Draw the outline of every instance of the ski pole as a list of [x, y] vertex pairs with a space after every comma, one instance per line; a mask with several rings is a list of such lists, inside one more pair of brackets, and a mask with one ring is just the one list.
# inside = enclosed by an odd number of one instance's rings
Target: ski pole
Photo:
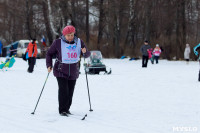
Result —
[[34, 110], [31, 114], [33, 114], [34, 116], [35, 112], [35, 111], [39, 102], [41, 96], [45, 86], [47, 80], [50, 72], [48, 72], [48, 74], [44, 84], [41, 92], [37, 102]]
[[[86, 66], [85, 68], [86, 80], [87, 84], [88, 96], [89, 100], [90, 110], [88, 111], [93, 111], [91, 108], [91, 104], [90, 97], [89, 88], [87, 75]], [[84, 61], [85, 63], [85, 59], [84, 57]]]

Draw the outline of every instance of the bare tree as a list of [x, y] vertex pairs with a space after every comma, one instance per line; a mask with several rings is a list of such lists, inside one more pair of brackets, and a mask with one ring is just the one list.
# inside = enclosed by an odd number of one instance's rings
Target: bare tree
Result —
[[34, 0], [29, 1], [31, 0], [26, 0], [26, 7], [25, 5], [26, 11], [26, 19], [27, 33], [30, 39], [31, 39], [35, 38], [32, 33], [31, 31], [33, 30], [33, 8]]
[[176, 51], [177, 49], [176, 56], [178, 60], [181, 57], [183, 57], [184, 45], [185, 47], [186, 39], [186, 29], [185, 14], [185, 0], [177, 0], [177, 7], [176, 18], [177, 16], [176, 21]]
[[89, 30], [89, 0], [86, 0], [86, 43], [89, 44], [89, 37], [90, 39]]
[[135, 4], [135, 0], [130, 0], [129, 3], [130, 1], [129, 14], [129, 18], [128, 29], [126, 38], [125, 43], [126, 44], [130, 46], [134, 46], [135, 44], [134, 40], [135, 36], [135, 32], [134, 34], [135, 28], [135, 20], [136, 14], [134, 12], [135, 8], [134, 10]]
[[48, 7], [46, 1], [42, 1], [42, 5], [43, 13], [44, 20], [46, 31], [47, 37], [49, 41], [49, 44], [52, 44], [53, 40], [53, 36], [50, 26], [51, 28], [50, 23], [50, 21], [48, 15], [49, 17], [48, 12]]
[[152, 2], [148, 0], [147, 0], [145, 6], [145, 39], [149, 41], [150, 41], [150, 32], [151, 28], [150, 30], [151, 22], [151, 6]]
[[97, 45], [97, 49], [100, 50], [100, 44], [103, 34], [103, 30], [104, 26], [103, 25], [103, 21], [105, 21], [105, 16], [104, 12], [103, 7], [104, 0], [100, 0], [99, 3], [99, 18], [98, 33], [98, 38]]
[[[199, 33], [200, 27], [199, 25], [200, 17], [199, 13], [200, 9], [200, 0], [141, 0], [117, 0], [119, 1], [111, 0], [95, 0], [91, 1], [87, 0], [20, 0], [13, 1], [7, 0], [0, 0], [0, 29], [1, 27], [0, 35], [0, 39], [4, 41], [7, 44], [22, 39], [40, 38], [44, 35], [47, 39], [47, 42], [51, 44], [57, 35], [61, 34], [63, 27], [69, 24], [76, 26], [76, 33], [85, 41], [92, 44], [89, 48], [101, 50], [104, 56], [109, 57], [119, 57], [124, 54], [131, 56], [140, 56], [139, 48], [145, 39], [150, 40], [153, 47], [157, 42], [165, 49], [161, 56], [164, 58], [171, 59], [175, 56], [179, 59], [183, 59], [183, 52], [186, 42], [191, 44], [193, 46], [199, 42]], [[92, 21], [88, 18], [92, 17]]]

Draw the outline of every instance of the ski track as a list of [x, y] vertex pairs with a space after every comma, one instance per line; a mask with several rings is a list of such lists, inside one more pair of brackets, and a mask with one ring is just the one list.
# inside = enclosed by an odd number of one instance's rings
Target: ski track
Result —
[[[58, 103], [57, 98], [58, 84], [52, 72], [50, 74], [41, 98], [35, 113], [35, 115], [31, 115], [37, 101], [47, 75], [45, 60], [41, 59], [37, 60], [34, 73], [30, 74], [26, 72], [28, 65], [21, 58], [16, 58], [16, 62], [12, 68], [5, 71], [0, 71], [0, 80], [1, 84], [0, 95], [0, 133], [12, 133], [16, 132], [25, 133], [61, 133], [65, 132], [82, 133], [112, 133], [110, 132], [119, 133], [169, 133], [173, 132], [172, 128], [177, 126], [196, 127], [200, 130], [200, 89], [200, 85], [197, 80], [198, 76], [199, 66], [198, 62], [192, 62], [188, 65], [182, 61], [171, 61], [161, 60], [158, 65], [149, 63], [147, 68], [141, 68], [141, 60], [133, 61], [114, 59], [105, 59], [104, 62], [107, 66], [112, 68], [112, 75], [105, 75], [101, 72], [100, 75], [88, 75], [88, 79], [93, 112], [89, 112], [89, 107], [86, 80], [83, 68], [81, 64], [81, 73], [77, 82], [74, 94], [71, 110], [74, 116], [65, 117], [58, 115]], [[81, 120], [86, 113], [88, 115], [84, 121]]]

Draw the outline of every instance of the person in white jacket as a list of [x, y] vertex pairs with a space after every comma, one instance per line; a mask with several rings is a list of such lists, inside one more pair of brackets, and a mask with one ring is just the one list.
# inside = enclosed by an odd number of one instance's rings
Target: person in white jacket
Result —
[[187, 43], [185, 49], [184, 54], [184, 58], [186, 61], [188, 65], [189, 62], [191, 49], [190, 51], [190, 45], [188, 44]]

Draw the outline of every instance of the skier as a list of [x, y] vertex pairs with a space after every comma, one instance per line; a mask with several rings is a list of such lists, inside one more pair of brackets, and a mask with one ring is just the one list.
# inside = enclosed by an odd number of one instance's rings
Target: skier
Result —
[[184, 53], [184, 57], [186, 61], [187, 64], [189, 64], [190, 54], [190, 48], [189, 44], [186, 44], [186, 47]]
[[140, 50], [143, 56], [142, 61], [142, 67], [147, 67], [149, 55], [148, 56], [148, 51], [147, 50], [151, 48], [149, 44], [148, 45], [148, 41], [145, 41], [143, 46], [142, 44], [142, 48], [141, 46]]
[[[79, 77], [79, 62], [81, 53], [85, 58], [90, 57], [90, 53], [86, 47], [83, 41], [75, 36], [74, 37], [75, 31], [75, 27], [71, 25], [68, 25], [63, 29], [62, 34], [60, 38], [55, 40], [49, 49], [46, 56], [46, 65], [49, 73], [53, 69], [54, 76], [57, 78], [58, 86], [59, 90], [58, 91], [59, 113], [62, 116], [67, 116], [72, 113], [70, 111], [70, 107], [72, 103], [72, 99], [75, 86], [77, 78]], [[56, 56], [56, 60], [54, 66], [52, 64], [52, 58], [55, 54]]]
[[32, 42], [29, 43], [27, 48], [26, 52], [28, 52], [28, 64], [29, 66], [27, 72], [32, 73], [34, 69], [34, 66], [36, 61], [37, 53], [38, 53], [37, 48], [36, 39], [33, 39]]
[[158, 64], [158, 59], [159, 59], [161, 52], [161, 48], [160, 50], [159, 44], [156, 44], [156, 46], [153, 51], [153, 55], [154, 55], [153, 63], [154, 63], [154, 58], [156, 61], [156, 64]]
[[[199, 64], [200, 62], [200, 57], [199, 53], [200, 47], [200, 43], [193, 48], [194, 52], [195, 55], [198, 56]], [[198, 81], [200, 81], [200, 71], [199, 69], [199, 74]]]
[[0, 57], [2, 57], [2, 50], [3, 46], [0, 40]]
[[17, 50], [17, 49], [14, 48], [12, 44], [9, 50], [10, 54], [9, 57], [11, 57], [16, 54]]

